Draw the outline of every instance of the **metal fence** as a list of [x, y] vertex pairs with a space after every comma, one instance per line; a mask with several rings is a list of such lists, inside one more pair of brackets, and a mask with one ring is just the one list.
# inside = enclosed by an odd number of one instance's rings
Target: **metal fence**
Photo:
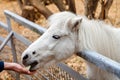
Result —
[[[35, 30], [37, 33], [42, 34], [46, 31], [46, 29], [24, 18], [23, 18], [20, 16], [9, 11], [5, 10], [4, 12], [7, 20], [7, 24], [5, 24], [1, 22], [0, 23], [0, 27], [1, 27], [8, 31], [9, 32], [8, 36], [4, 39], [3, 37], [0, 37], [0, 41], [2, 41], [2, 44], [0, 46], [0, 52], [2, 51], [5, 45], [7, 45], [12, 48], [12, 50], [13, 58], [14, 62], [18, 62], [17, 57], [17, 50], [14, 43], [14, 39], [15, 39], [20, 42], [24, 44], [26, 46], [28, 46], [32, 43], [29, 40], [17, 33], [12, 30], [11, 25], [11, 19], [12, 19], [16, 22], [32, 30]], [[37, 74], [33, 75], [32, 77], [28, 76], [27, 75], [27, 79], [32, 80], [88, 80], [82, 76], [77, 72], [72, 69], [63, 63], [58, 63], [57, 65], [53, 66], [46, 70], [38, 70]], [[77, 55], [94, 64], [100, 68], [105, 70], [109, 72], [114, 74], [120, 78], [120, 64], [110, 59], [95, 52], [89, 51], [83, 51], [78, 53], [77, 54]], [[16, 76], [16, 80], [20, 80], [20, 78], [19, 74], [15, 73], [17, 74]]]

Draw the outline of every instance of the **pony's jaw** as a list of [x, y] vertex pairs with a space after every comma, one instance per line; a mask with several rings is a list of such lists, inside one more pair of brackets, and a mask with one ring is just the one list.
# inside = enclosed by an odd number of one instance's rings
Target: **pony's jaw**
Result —
[[[54, 51], [46, 50], [41, 50], [37, 52], [37, 53], [33, 55], [31, 54], [32, 52], [28, 50], [29, 51], [26, 50], [22, 55], [22, 59], [23, 65], [28, 66], [30, 65], [31, 66], [30, 70], [33, 71], [38, 69], [39, 67], [41, 69], [46, 68], [56, 63], [66, 59], [70, 56], [72, 55], [68, 54], [70, 55], [67, 54], [70, 52], [64, 53], [65, 51], [58, 52]], [[29, 58], [25, 60], [23, 60], [23, 57], [28, 54], [29, 56]], [[71, 54], [73, 54], [72, 52]]]
[[[56, 62], [55, 55], [53, 54], [57, 54], [53, 51], [43, 50], [38, 51], [36, 54], [30, 54], [33, 53], [29, 50], [26, 50], [22, 55], [22, 59], [21, 60], [23, 64], [23, 65], [27, 66], [31, 66], [30, 70], [37, 70], [38, 68], [42, 68], [50, 66], [50, 65], [55, 63]], [[28, 55], [28, 58], [24, 59], [25, 55]]]
[[23, 60], [22, 61], [23, 65], [27, 67], [28, 66], [30, 66], [29, 70], [32, 71], [39, 69], [38, 68], [39, 62], [36, 60], [25, 60], [27, 61]]

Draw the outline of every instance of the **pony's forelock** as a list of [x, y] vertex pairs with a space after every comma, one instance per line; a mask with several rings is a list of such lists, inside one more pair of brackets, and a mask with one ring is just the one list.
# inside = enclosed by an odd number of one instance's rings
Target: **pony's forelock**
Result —
[[56, 13], [52, 15], [48, 18], [48, 25], [55, 24], [53, 23], [57, 24], [60, 23], [64, 23], [65, 20], [69, 18], [75, 17], [76, 15], [75, 14], [71, 12], [64, 11], [60, 13]]

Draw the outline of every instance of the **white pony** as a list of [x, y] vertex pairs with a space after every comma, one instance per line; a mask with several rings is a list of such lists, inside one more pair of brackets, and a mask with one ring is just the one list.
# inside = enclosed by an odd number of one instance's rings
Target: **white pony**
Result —
[[[75, 53], [85, 50], [92, 50], [102, 54], [103, 55], [108, 57], [118, 62], [120, 62], [120, 29], [117, 29], [109, 25], [108, 25], [101, 21], [95, 20], [89, 20], [85, 17], [83, 16], [79, 16], [69, 12], [61, 12], [59, 13], [54, 14], [48, 19], [49, 23], [49, 27], [50, 26], [46, 32], [37, 40], [30, 45], [24, 52], [22, 55], [22, 61], [25, 66], [31, 65], [30, 71], [31, 70], [36, 70], [39, 68], [44, 68], [52, 64], [66, 59], [73, 55]], [[87, 74], [89, 79], [92, 80], [120, 80], [118, 77], [112, 74], [102, 70], [98, 68], [94, 65], [88, 62], [87, 61], [88, 66], [87, 67]]]

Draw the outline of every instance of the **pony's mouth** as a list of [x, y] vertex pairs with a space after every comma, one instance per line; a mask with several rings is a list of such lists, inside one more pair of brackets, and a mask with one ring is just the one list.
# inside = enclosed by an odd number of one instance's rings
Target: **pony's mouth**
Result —
[[35, 71], [37, 69], [35, 67], [37, 66], [38, 62], [36, 61], [33, 62], [29, 65], [31, 66], [29, 70], [31, 71]]

